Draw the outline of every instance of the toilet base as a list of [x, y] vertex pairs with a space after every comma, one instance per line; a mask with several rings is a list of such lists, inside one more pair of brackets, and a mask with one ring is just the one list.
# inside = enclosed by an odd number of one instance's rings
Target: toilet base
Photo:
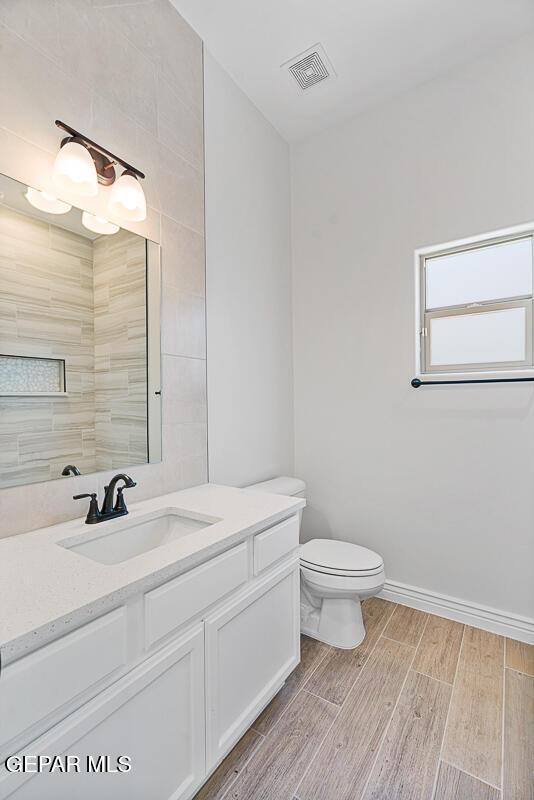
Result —
[[309, 636], [332, 646], [343, 649], [353, 649], [363, 642], [365, 635], [365, 630], [362, 615], [360, 598], [323, 598], [320, 607], [313, 607], [305, 598], [301, 597], [301, 632]]

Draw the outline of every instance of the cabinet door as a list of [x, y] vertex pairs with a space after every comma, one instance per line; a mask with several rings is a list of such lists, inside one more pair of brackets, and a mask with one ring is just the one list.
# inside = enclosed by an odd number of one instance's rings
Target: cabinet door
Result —
[[[79, 758], [79, 772], [47, 772], [30, 776], [4, 773], [0, 781], [0, 797], [15, 800], [116, 800], [183, 800], [191, 797], [205, 776], [204, 643], [203, 626], [198, 626], [190, 634], [166, 648], [134, 670], [51, 730], [24, 751], [30, 756], [66, 754]], [[93, 762], [116, 769], [118, 756], [129, 756], [132, 769], [128, 772], [95, 773], [88, 770], [88, 757], [92, 757]]]
[[224, 756], [280, 687], [299, 661], [299, 563], [293, 561], [254, 586], [251, 590], [206, 618], [207, 767], [208, 771]]

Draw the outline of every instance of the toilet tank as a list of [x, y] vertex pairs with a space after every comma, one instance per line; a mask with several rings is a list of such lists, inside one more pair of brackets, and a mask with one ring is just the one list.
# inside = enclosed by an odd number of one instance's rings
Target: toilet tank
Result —
[[[250, 490], [296, 497], [306, 498], [306, 485], [304, 481], [297, 478], [281, 476], [245, 487], [245, 490]], [[303, 508], [298, 511], [299, 519], [299, 526], [302, 522]]]
[[258, 483], [245, 487], [247, 489], [269, 493], [306, 498], [306, 485], [304, 481], [300, 479], [291, 477], [277, 477], [272, 479]]

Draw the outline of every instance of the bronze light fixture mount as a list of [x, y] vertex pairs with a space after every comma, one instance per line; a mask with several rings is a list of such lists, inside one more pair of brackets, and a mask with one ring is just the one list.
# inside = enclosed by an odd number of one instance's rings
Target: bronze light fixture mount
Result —
[[63, 139], [61, 143], [61, 147], [67, 143], [73, 141], [87, 148], [94, 162], [98, 181], [100, 184], [108, 186], [113, 184], [116, 179], [115, 165], [120, 164], [130, 174], [143, 180], [146, 176], [142, 172], [97, 143], [77, 131], [60, 120], [55, 121], [56, 126], [66, 132], [69, 135]]

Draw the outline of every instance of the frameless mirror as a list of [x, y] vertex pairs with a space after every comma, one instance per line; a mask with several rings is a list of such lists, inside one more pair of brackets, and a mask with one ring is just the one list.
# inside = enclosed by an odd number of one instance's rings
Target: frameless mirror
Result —
[[131, 466], [161, 460], [160, 341], [160, 274], [158, 245], [8, 178], [0, 175], [0, 488]]

